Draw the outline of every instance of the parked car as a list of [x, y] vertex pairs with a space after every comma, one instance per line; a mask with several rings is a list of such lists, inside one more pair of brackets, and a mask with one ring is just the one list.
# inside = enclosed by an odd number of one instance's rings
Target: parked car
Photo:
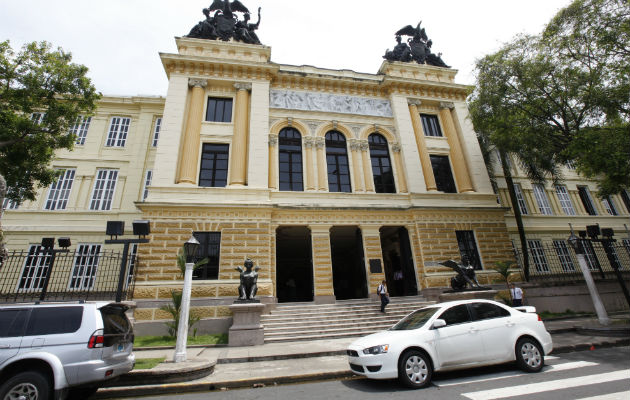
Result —
[[534, 307], [523, 307], [513, 308], [490, 300], [464, 300], [437, 304], [425, 307], [409, 314], [388, 330], [365, 336], [351, 343], [347, 351], [350, 367], [355, 373], [374, 379], [388, 379], [397, 378], [405, 385], [412, 388], [422, 388], [430, 383], [433, 371], [443, 371], [516, 361], [519, 367], [528, 372], [539, 372], [544, 365], [544, 356], [552, 351], [552, 341]]
[[0, 306], [0, 400], [13, 399], [35, 399], [40, 400], [74, 398], [83, 399], [94, 393], [103, 382], [128, 372], [133, 368], [135, 361], [132, 351], [134, 338], [132, 326], [125, 313], [128, 307], [120, 303], [96, 302], [21, 304]]

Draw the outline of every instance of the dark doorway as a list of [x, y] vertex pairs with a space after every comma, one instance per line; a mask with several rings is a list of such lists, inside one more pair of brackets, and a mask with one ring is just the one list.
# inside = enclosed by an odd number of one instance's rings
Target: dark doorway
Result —
[[278, 302], [304, 302], [313, 301], [313, 293], [314, 289], [313, 282], [312, 254], [310, 230], [306, 227], [302, 226], [282, 226], [277, 228], [276, 233], [276, 285]]
[[382, 227], [380, 231], [381, 245], [384, 264], [384, 271], [390, 296], [409, 296], [418, 294], [417, 285], [413, 260], [408, 232], [405, 227]]
[[353, 299], [358, 298], [366, 298], [368, 294], [364, 255], [362, 237], [360, 229], [355, 226], [347, 226], [342, 227], [333, 227], [330, 232], [331, 251], [334, 293], [337, 300]]

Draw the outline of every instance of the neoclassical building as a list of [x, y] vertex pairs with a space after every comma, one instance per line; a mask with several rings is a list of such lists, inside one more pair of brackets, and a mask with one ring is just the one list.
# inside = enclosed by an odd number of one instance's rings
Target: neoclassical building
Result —
[[482, 283], [491, 283], [494, 262], [514, 259], [503, 206], [497, 202], [466, 107], [467, 86], [455, 83], [456, 69], [411, 62], [384, 61], [376, 74], [273, 63], [269, 46], [179, 36], [176, 54], [159, 54], [170, 83], [165, 97], [103, 97], [95, 115], [75, 127], [78, 140], [74, 152], [60, 152], [53, 166], [65, 170], [62, 180], [41, 191], [39, 199], [13, 209], [9, 203], [2, 221], [9, 249], [24, 249], [38, 244], [42, 236], [70, 236], [75, 246], [104, 246], [106, 220], [150, 220], [150, 242], [136, 249], [140, 259], [135, 271], [136, 321], [150, 321], [171, 318], [159, 309], [182, 284], [175, 255], [191, 234], [201, 242], [200, 258], [208, 257], [208, 263], [194, 271], [193, 312], [207, 319], [228, 322], [229, 308], [237, 294], [238, 270], [248, 256], [259, 266], [258, 294], [265, 302], [307, 302], [324, 303], [375, 296], [377, 284], [385, 278], [393, 296], [415, 295], [428, 288], [448, 286], [452, 272], [438, 263], [468, 255]]

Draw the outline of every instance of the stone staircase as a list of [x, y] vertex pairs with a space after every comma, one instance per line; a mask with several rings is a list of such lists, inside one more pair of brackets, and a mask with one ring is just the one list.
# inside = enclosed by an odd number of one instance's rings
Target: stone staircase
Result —
[[264, 339], [265, 343], [358, 337], [389, 328], [407, 314], [425, 305], [434, 303], [428, 301], [422, 296], [393, 297], [384, 314], [380, 312], [380, 300], [362, 299], [338, 301], [334, 304], [295, 303], [277, 305], [270, 314], [261, 315], [261, 322], [264, 327]]

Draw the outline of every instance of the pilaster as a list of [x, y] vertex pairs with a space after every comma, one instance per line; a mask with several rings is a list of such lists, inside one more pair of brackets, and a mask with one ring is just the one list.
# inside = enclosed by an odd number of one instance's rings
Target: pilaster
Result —
[[427, 191], [437, 191], [437, 188], [431, 162], [426, 143], [418, 108], [421, 102], [418, 100], [410, 99], [408, 102], [409, 114], [410, 112], [413, 129], [415, 135], [417, 148], [420, 160]]
[[247, 183], [246, 179], [247, 173], [248, 143], [249, 101], [251, 86], [249, 83], [237, 83], [233, 86], [237, 89], [234, 111], [234, 133], [230, 158], [229, 186], [245, 186]]
[[396, 167], [396, 172], [398, 192], [401, 193], [407, 193], [408, 191], [405, 175], [401, 158], [401, 152], [402, 148], [399, 143], [393, 143], [391, 146], [392, 154], [393, 152], [394, 163]]
[[179, 174], [176, 183], [184, 183], [196, 185], [197, 181], [197, 169], [199, 161], [200, 134], [203, 115], [206, 81], [201, 79], [189, 79], [188, 83], [192, 90], [187, 122], [180, 161]]
[[461, 145], [453, 120], [453, 117], [451, 111], [454, 107], [453, 102], [441, 102], [439, 112], [450, 149], [450, 156], [458, 186], [459, 192], [474, 192], [470, 179], [470, 177]]

